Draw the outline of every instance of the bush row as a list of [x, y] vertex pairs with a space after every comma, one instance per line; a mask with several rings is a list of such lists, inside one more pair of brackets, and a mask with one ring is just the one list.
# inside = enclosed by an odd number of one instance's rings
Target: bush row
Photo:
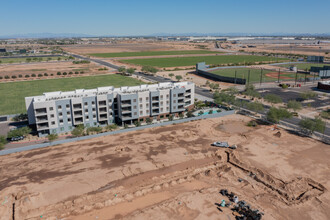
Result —
[[[13, 78], [11, 79], [21, 78], [26, 77], [24, 78], [37, 77], [50, 76], [54, 76], [54, 74], [53, 73], [49, 74], [47, 73], [41, 74], [42, 73], [38, 74], [27, 74], [23, 76], [22, 74], [17, 75], [19, 76], [13, 75], [11, 76], [7, 75], [3, 77], [4, 76], [0, 76], [0, 80], [3, 79], [8, 79]], [[57, 75], [71, 75], [76, 74], [76, 75], [80, 74], [84, 74], [84, 71], [79, 72], [77, 71], [75, 72], [68, 72], [70, 73], [65, 72], [61, 73], [62, 72], [57, 72], [56, 76]]]

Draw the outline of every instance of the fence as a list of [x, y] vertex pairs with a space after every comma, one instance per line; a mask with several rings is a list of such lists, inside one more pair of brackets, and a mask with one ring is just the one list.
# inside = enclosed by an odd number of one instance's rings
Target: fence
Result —
[[228, 115], [234, 114], [235, 113], [234, 109], [229, 111], [225, 111], [218, 113], [211, 114], [194, 117], [175, 120], [173, 121], [169, 121], [152, 124], [143, 126], [124, 129], [108, 132], [92, 135], [61, 140], [50, 143], [49, 142], [40, 144], [33, 145], [22, 147], [10, 149], [7, 149], [0, 151], [0, 156], [9, 154], [19, 152], [35, 149], [43, 148], [55, 145], [73, 142], [99, 137], [110, 135], [119, 134], [127, 132], [135, 131], [144, 129], [148, 128], [152, 128], [161, 126], [165, 126], [175, 124], [188, 122], [203, 119], [222, 117]]
[[231, 77], [219, 76], [221, 75], [213, 74], [213, 73], [198, 69], [196, 69], [197, 74], [201, 75], [212, 80], [225, 82], [237, 84], [241, 84], [245, 85], [246, 83], [246, 79]]

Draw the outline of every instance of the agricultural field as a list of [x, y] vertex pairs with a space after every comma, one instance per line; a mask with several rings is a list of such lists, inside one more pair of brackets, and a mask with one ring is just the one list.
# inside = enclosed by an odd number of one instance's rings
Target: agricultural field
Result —
[[317, 63], [297, 63], [295, 64], [287, 64], [279, 65], [277, 66], [285, 67], [296, 66], [298, 70], [299, 69], [302, 70], [307, 70], [305, 69], [309, 70], [311, 67], [312, 66], [319, 67], [323, 67], [323, 66], [328, 64], [321, 63], [323, 64]]
[[31, 57], [13, 58], [0, 58], [0, 64], [15, 63], [28, 63], [27, 59], [30, 58], [30, 63], [34, 62], [49, 61], [58, 60], [60, 58], [61, 60], [65, 60], [69, 58], [65, 56], [61, 56], [59, 57]]
[[41, 95], [45, 92], [60, 91], [68, 91], [78, 89], [90, 89], [98, 87], [107, 86], [121, 87], [122, 86], [133, 86], [143, 84], [143, 82], [130, 77], [123, 76], [119, 75], [101, 75], [99, 76], [90, 76], [84, 77], [66, 78], [56, 79], [16, 82], [0, 83], [0, 100], [1, 106], [0, 111], [0, 115], [12, 114], [21, 113], [26, 111], [25, 104], [25, 97], [30, 96]]
[[[147, 66], [153, 66], [162, 68], [167, 67], [193, 66], [199, 62], [206, 62], [207, 65], [235, 64], [245, 65], [244, 63], [264, 62], [265, 61], [270, 62], [275, 61], [274, 57], [259, 56], [245, 55], [221, 55], [217, 56], [205, 56], [183, 57], [161, 58], [134, 59], [122, 60], [122, 62], [136, 65]], [[284, 61], [285, 59], [278, 58], [279, 61]]]
[[[247, 79], [248, 81], [248, 74], [250, 70], [250, 82], [257, 83], [255, 82], [260, 82], [261, 74], [261, 69], [243, 68], [228, 68], [224, 69], [220, 69], [212, 71], [209, 72], [222, 76], [231, 77], [235, 77], [235, 71], [236, 73], [236, 77], [239, 78]], [[262, 82], [266, 82], [277, 81], [278, 79], [278, 72], [273, 70], [265, 70], [265, 68], [262, 72]], [[295, 80], [295, 73], [291, 72], [280, 72], [280, 79], [283, 80]], [[306, 74], [298, 74], [297, 77], [298, 81], [302, 79], [304, 79], [305, 75]], [[309, 75], [308, 77], [314, 77], [310, 75]]]
[[199, 54], [212, 54], [219, 53], [221, 52], [202, 50], [184, 50], [182, 51], [148, 51], [134, 52], [130, 52], [110, 53], [93, 53], [88, 55], [98, 57], [104, 58], [121, 57], [131, 57], [146, 56], [150, 56], [169, 55], [180, 55]]

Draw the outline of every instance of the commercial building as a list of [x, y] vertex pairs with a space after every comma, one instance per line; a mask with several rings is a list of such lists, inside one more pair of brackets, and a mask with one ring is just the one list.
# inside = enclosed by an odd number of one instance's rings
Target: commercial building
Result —
[[30, 125], [34, 125], [39, 136], [43, 136], [48, 134], [69, 132], [76, 126], [81, 124], [87, 127], [102, 126], [113, 123], [122, 124], [131, 124], [137, 121], [143, 122], [148, 118], [155, 120], [159, 120], [167, 118], [171, 115], [177, 116], [188, 109], [194, 108], [194, 95], [195, 85], [191, 82], [179, 82], [177, 83], [160, 83], [158, 84], [116, 88], [112, 87], [102, 87], [87, 90], [83, 89], [67, 92], [53, 92], [45, 93], [41, 96], [27, 97], [25, 99], [29, 122]]
[[318, 84], [317, 88], [321, 90], [326, 90], [330, 91], [330, 81], [321, 81], [323, 82], [318, 82]]

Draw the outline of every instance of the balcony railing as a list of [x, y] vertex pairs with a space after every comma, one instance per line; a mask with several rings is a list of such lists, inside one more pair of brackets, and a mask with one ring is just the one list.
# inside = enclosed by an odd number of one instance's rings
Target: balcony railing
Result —
[[43, 109], [36, 109], [35, 112], [37, 114], [46, 114], [47, 113], [47, 109], [45, 108], [41, 108]]

